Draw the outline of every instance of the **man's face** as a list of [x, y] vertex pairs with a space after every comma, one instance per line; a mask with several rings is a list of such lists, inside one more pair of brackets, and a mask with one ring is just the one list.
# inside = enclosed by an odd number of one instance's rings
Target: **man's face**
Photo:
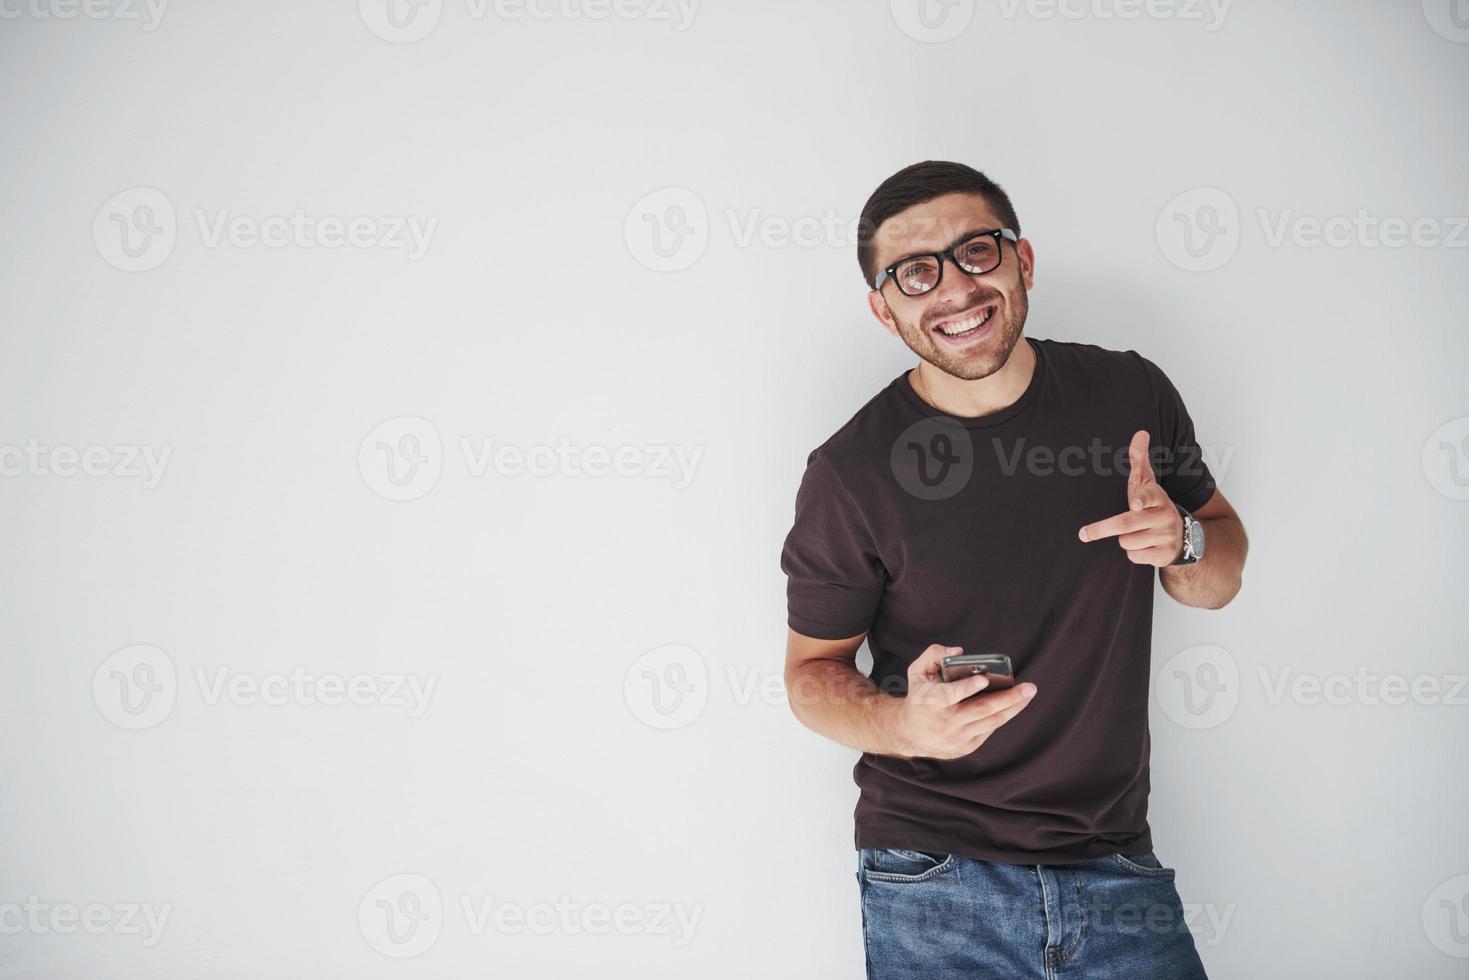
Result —
[[[1015, 243], [1001, 239], [1002, 260], [997, 268], [979, 276], [967, 274], [946, 258], [938, 286], [915, 298], [904, 295], [890, 276], [880, 290], [868, 293], [872, 311], [890, 332], [904, 341], [919, 357], [955, 377], [970, 381], [988, 376], [1004, 366], [1021, 335], [1028, 312], [1028, 290], [1033, 284], [1034, 255], [1028, 240]], [[1003, 224], [990, 210], [982, 196], [954, 192], [910, 208], [888, 219], [877, 229], [875, 254], [877, 270], [916, 253], [941, 251], [968, 234], [998, 228]], [[988, 315], [982, 324], [975, 326], [981, 315]]]

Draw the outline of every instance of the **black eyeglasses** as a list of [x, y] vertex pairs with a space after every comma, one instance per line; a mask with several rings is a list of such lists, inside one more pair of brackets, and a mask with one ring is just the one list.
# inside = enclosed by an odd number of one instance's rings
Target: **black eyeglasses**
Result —
[[942, 278], [944, 260], [949, 259], [964, 272], [974, 275], [988, 273], [999, 267], [1002, 261], [1003, 250], [1000, 244], [1001, 238], [1018, 243], [1017, 233], [1008, 227], [969, 235], [942, 252], [920, 254], [904, 258], [883, 270], [876, 278], [872, 289], [879, 290], [887, 278], [892, 278], [905, 296], [914, 297], [922, 295], [937, 287]]

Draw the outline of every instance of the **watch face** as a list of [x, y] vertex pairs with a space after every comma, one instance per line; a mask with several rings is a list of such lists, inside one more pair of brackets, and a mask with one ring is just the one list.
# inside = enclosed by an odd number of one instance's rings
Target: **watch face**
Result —
[[1196, 521], [1192, 521], [1189, 526], [1187, 535], [1190, 552], [1196, 557], [1202, 556], [1204, 547], [1204, 536], [1202, 526]]

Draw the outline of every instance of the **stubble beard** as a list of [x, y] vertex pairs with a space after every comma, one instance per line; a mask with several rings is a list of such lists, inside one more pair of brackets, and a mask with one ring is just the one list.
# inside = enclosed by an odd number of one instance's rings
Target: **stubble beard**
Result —
[[894, 316], [901, 337], [907, 346], [923, 360], [952, 376], [964, 380], [976, 380], [993, 374], [1005, 365], [1019, 340], [1028, 312], [1028, 296], [1023, 288], [1015, 296], [1003, 295], [1001, 308], [991, 319], [992, 334], [971, 351], [954, 351], [946, 348], [934, 334], [931, 326], [942, 320], [988, 301], [977, 299], [953, 311], [926, 318], [928, 325], [909, 323]]

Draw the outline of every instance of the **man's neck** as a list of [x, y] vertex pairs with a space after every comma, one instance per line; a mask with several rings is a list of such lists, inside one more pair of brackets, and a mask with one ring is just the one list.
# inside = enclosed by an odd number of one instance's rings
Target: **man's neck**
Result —
[[[1023, 334], [1017, 342], [1004, 366], [989, 376], [973, 380], [958, 379], [925, 362], [909, 373], [909, 383], [922, 398], [925, 386], [936, 408], [948, 414], [963, 418], [975, 418], [995, 413], [1014, 404], [1027, 389], [1034, 373], [1036, 354]], [[915, 374], [922, 370], [922, 385]]]

